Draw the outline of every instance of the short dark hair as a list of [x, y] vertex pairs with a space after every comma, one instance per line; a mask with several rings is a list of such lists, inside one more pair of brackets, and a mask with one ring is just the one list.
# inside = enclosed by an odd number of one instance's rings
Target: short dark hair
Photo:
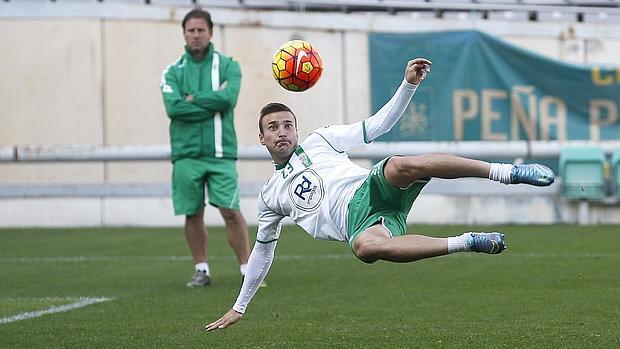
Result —
[[281, 103], [274, 102], [270, 103], [269, 103], [262, 108], [260, 112], [259, 123], [259, 130], [262, 135], [263, 131], [263, 129], [262, 122], [263, 118], [267, 115], [275, 112], [279, 112], [284, 111], [289, 112], [293, 115], [295, 124], [295, 128], [297, 126], [297, 122], [296, 117], [292, 110], [287, 106]]
[[207, 11], [199, 7], [195, 7], [185, 15], [182, 21], [182, 26], [183, 30], [185, 30], [185, 26], [187, 21], [192, 18], [204, 19], [206, 22], [209, 29], [210, 30], [214, 29], [213, 28], [213, 24], [210, 13]]

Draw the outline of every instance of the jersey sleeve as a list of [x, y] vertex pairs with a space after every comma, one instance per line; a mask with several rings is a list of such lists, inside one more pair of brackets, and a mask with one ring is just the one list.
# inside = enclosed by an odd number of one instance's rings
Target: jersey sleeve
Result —
[[360, 121], [352, 124], [340, 125], [331, 125], [314, 131], [313, 133], [320, 135], [336, 152], [344, 152], [361, 145], [365, 144], [364, 133], [364, 125], [362, 121]]
[[234, 310], [240, 313], [245, 313], [247, 307], [251, 300], [258, 290], [262, 282], [266, 276], [272, 264], [275, 253], [275, 249], [277, 244], [277, 239], [268, 243], [262, 243], [257, 240], [251, 253], [248, 261], [246, 273], [244, 277], [240, 292], [233, 307]]
[[368, 143], [391, 130], [394, 125], [399, 121], [409, 104], [416, 90], [419, 85], [413, 85], [403, 79], [402, 83], [389, 101], [384, 105], [373, 115], [364, 120], [364, 138], [367, 144]]
[[163, 72], [161, 77], [160, 86], [164, 103], [168, 117], [173, 120], [178, 120], [190, 122], [196, 122], [205, 120], [208, 116], [205, 112], [206, 110], [197, 105], [186, 101], [177, 82], [173, 67], [170, 64]]
[[241, 289], [233, 308], [236, 312], [245, 313], [247, 306], [257, 291], [268, 272], [270, 268], [275, 254], [275, 250], [281, 229], [281, 221], [284, 217], [268, 207], [263, 198], [263, 191], [260, 192], [259, 199], [258, 232], [255, 244], [249, 258], [246, 272]]
[[280, 224], [284, 216], [278, 213], [267, 205], [265, 201], [264, 196], [269, 194], [261, 190], [258, 201], [258, 223], [257, 242], [266, 243], [277, 240], [279, 238], [280, 230]]

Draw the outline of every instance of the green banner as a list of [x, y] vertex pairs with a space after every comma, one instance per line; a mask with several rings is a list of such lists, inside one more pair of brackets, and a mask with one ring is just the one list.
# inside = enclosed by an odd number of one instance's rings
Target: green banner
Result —
[[413, 57], [425, 57], [433, 62], [431, 73], [417, 92], [405, 115], [393, 131], [381, 137], [379, 141], [436, 141], [481, 140], [503, 141], [516, 140], [620, 140], [620, 67], [575, 65], [553, 60], [520, 48], [483, 33], [474, 31], [457, 31], [408, 34], [370, 34], [369, 41], [372, 94], [372, 108], [375, 112], [389, 99], [402, 79], [406, 62]]

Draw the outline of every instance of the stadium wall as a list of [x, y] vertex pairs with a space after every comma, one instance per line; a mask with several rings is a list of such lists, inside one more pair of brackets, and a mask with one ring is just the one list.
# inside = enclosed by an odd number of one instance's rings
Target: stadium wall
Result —
[[[167, 122], [159, 90], [160, 75], [165, 66], [175, 60], [182, 51], [180, 20], [188, 8], [98, 4], [89, 7], [75, 6], [68, 2], [36, 7], [17, 2], [2, 2], [0, 6], [0, 60], [5, 76], [0, 82], [0, 101], [2, 105], [2, 126], [0, 130], [0, 144], [84, 144], [111, 145], [168, 143]], [[213, 42], [217, 49], [236, 58], [241, 64], [244, 78], [236, 114], [236, 124], [240, 146], [257, 143], [256, 112], [267, 102], [277, 100], [290, 105], [300, 118], [300, 135], [327, 124], [357, 121], [370, 114], [370, 98], [367, 32], [411, 32], [468, 29], [480, 30], [549, 57], [569, 62], [589, 64], [615, 64], [620, 53], [620, 29], [614, 23], [581, 23], [560, 21], [528, 22], [495, 21], [469, 17], [425, 18], [415, 13], [394, 15], [374, 13], [369, 14], [315, 13], [211, 9], [215, 23]], [[0, 226], [63, 226], [182, 225], [182, 217], [173, 217], [169, 198], [72, 197], [68, 198], [0, 198]], [[577, 206], [558, 197], [557, 193], [552, 195], [537, 197], [522, 196], [517, 199], [529, 204], [524, 212], [514, 209], [514, 196], [488, 195], [455, 197], [446, 193], [426, 195], [418, 201], [409, 221], [424, 223], [466, 223], [471, 224], [576, 222]], [[171, 167], [168, 162], [113, 162], [0, 164], [0, 184], [79, 183], [163, 183], [169, 181]], [[270, 64], [273, 52], [282, 42], [299, 37], [309, 40], [319, 48], [325, 62], [325, 72], [317, 86], [303, 94], [289, 93], [277, 86], [271, 76]], [[272, 172], [270, 161], [243, 161], [238, 164], [241, 182], [263, 182]], [[620, 212], [616, 206], [592, 206], [591, 223], [619, 222]], [[241, 201], [245, 216], [252, 225], [256, 220], [255, 198], [247, 197]], [[207, 224], [223, 224], [215, 210], [208, 209]]]

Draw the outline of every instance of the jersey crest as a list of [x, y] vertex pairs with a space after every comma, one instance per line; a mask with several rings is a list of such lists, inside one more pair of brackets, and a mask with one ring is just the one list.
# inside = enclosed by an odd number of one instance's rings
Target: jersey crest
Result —
[[289, 196], [291, 200], [297, 208], [303, 211], [310, 212], [315, 210], [319, 207], [325, 196], [323, 181], [319, 175], [313, 169], [306, 169], [306, 170], [296, 175], [291, 181], [288, 188]]

